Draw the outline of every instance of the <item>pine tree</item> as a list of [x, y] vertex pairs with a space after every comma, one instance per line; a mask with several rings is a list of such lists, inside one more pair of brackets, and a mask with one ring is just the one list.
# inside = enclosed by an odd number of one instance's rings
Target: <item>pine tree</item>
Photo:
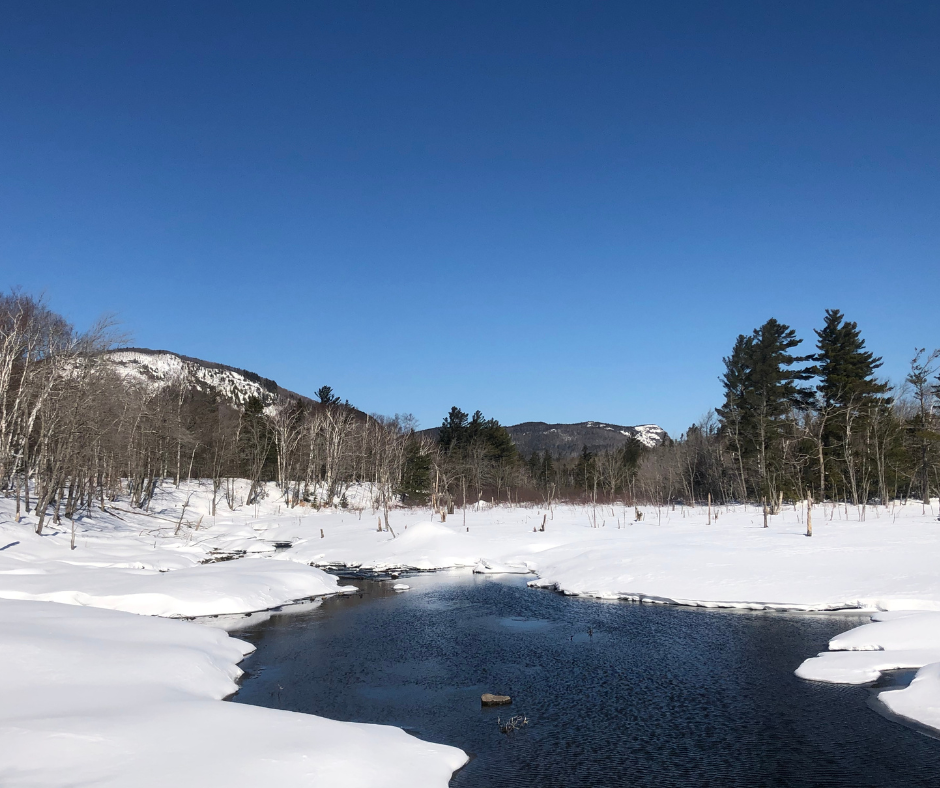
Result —
[[801, 344], [793, 329], [772, 318], [749, 336], [739, 335], [731, 355], [724, 360], [726, 370], [722, 378], [726, 398], [723, 407], [718, 409], [723, 431], [728, 435], [737, 454], [743, 485], [746, 492], [748, 477], [753, 480], [752, 489], [761, 498], [774, 506], [776, 502], [792, 430], [787, 418], [793, 411], [809, 408], [811, 393], [798, 383], [811, 377], [806, 370], [794, 366], [811, 358], [793, 355], [789, 352]]
[[817, 389], [826, 405], [833, 405], [841, 408], [858, 407], [863, 403], [870, 402], [884, 394], [888, 389], [887, 385], [875, 380], [874, 371], [882, 366], [882, 359], [865, 350], [865, 342], [861, 337], [857, 323], [844, 320], [844, 315], [837, 309], [827, 309], [823, 329], [814, 331], [818, 338], [817, 347], [818, 353], [814, 358], [818, 365], [811, 370], [821, 379]]
[[466, 445], [468, 441], [468, 415], [456, 406], [452, 406], [448, 415], [443, 421], [438, 436], [438, 442], [441, 447], [448, 452]]
[[911, 371], [906, 379], [912, 389], [916, 410], [910, 422], [909, 428], [920, 495], [924, 503], [929, 505], [930, 484], [929, 480], [931, 467], [934, 464], [940, 443], [940, 430], [935, 413], [940, 395], [940, 382], [936, 385], [931, 384], [932, 378], [936, 375], [940, 358], [940, 350], [935, 350], [928, 355], [924, 349], [919, 349], [911, 363]]
[[431, 474], [432, 462], [430, 454], [422, 449], [420, 442], [411, 438], [405, 446], [404, 459], [400, 484], [397, 491], [407, 502], [422, 504], [427, 502], [431, 493]]
[[856, 505], [859, 501], [856, 437], [864, 434], [874, 417], [876, 408], [886, 408], [890, 402], [884, 397], [889, 387], [875, 378], [875, 370], [881, 367], [882, 360], [866, 349], [856, 322], [844, 321], [844, 315], [837, 309], [827, 309], [823, 328], [816, 331], [818, 352], [813, 359], [818, 363], [810, 371], [819, 377], [817, 419], [821, 420], [819, 435], [819, 449], [820, 499], [824, 497], [826, 486], [826, 465], [830, 464], [841, 473], [846, 490]]
[[443, 421], [438, 434], [438, 442], [446, 461], [449, 488], [456, 485], [466, 499], [468, 486], [481, 498], [485, 484], [495, 483], [498, 489], [512, 472], [519, 460], [518, 452], [507, 430], [494, 419], [486, 419], [480, 410], [475, 411], [472, 418], [455, 405]]
[[[333, 390], [330, 386], [324, 385], [317, 390], [316, 394], [321, 404], [328, 406], [339, 403], [339, 397], [333, 394]], [[348, 400], [346, 404], [348, 405]]]
[[715, 409], [720, 421], [721, 433], [730, 445], [741, 500], [746, 500], [748, 496], [747, 480], [748, 476], [745, 467], [745, 433], [748, 427], [746, 415], [748, 411], [747, 392], [750, 386], [750, 369], [753, 339], [742, 334], [737, 337], [730, 356], [723, 358], [725, 372], [721, 379], [725, 393], [725, 401], [723, 406]]
[[582, 487], [586, 495], [592, 486], [596, 486], [597, 475], [595, 455], [584, 445], [575, 466], [574, 475], [576, 484]]

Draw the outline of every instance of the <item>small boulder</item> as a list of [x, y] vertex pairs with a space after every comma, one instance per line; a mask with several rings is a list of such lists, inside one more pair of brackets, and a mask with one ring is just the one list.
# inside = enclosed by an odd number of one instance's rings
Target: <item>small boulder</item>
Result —
[[512, 701], [510, 696], [500, 695], [496, 695], [488, 693], [484, 693], [481, 697], [481, 702], [483, 706], [493, 706], [511, 704]]

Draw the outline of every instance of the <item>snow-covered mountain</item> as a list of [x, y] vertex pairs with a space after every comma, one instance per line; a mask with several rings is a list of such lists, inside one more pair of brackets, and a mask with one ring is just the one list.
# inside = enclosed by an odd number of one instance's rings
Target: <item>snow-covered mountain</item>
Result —
[[194, 388], [204, 392], [215, 392], [222, 398], [237, 405], [243, 405], [253, 397], [257, 397], [265, 407], [272, 405], [282, 396], [296, 398], [300, 396], [279, 387], [276, 382], [249, 371], [181, 355], [167, 351], [138, 348], [125, 348], [108, 352], [106, 356], [114, 365], [117, 372], [126, 378], [157, 386], [169, 384], [181, 379]]
[[619, 447], [632, 437], [649, 447], [659, 446], [668, 435], [659, 425], [649, 424], [630, 426], [616, 425], [592, 421], [572, 424], [550, 424], [543, 422], [528, 422], [505, 427], [522, 454], [528, 455], [535, 451], [542, 452], [547, 450], [554, 456], [576, 456], [585, 445], [592, 452]]

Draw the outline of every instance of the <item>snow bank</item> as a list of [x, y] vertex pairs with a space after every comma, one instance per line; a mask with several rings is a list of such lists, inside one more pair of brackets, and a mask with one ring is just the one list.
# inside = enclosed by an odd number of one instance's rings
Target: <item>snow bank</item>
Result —
[[807, 660], [798, 668], [797, 675], [808, 679], [838, 683], [861, 684], [875, 681], [883, 671], [902, 668], [913, 668], [940, 661], [940, 613], [933, 612], [921, 613], [908, 612], [901, 614], [878, 614], [874, 622], [852, 629], [830, 640], [829, 651]]
[[67, 604], [98, 607], [147, 615], [182, 617], [241, 613], [264, 610], [309, 597], [332, 594], [351, 588], [339, 586], [335, 577], [313, 567], [254, 558], [197, 566], [166, 572], [148, 570], [74, 566], [58, 562], [44, 562], [28, 570], [0, 557], [0, 598], [59, 602]]
[[[934, 568], [940, 549], [940, 524], [931, 510], [914, 504], [866, 509], [815, 507], [814, 537], [805, 537], [805, 508], [801, 506], [770, 518], [770, 527], [764, 530], [761, 513], [753, 507], [714, 508], [711, 524], [705, 508], [641, 509], [645, 519], [636, 523], [633, 507], [554, 507], [552, 511], [538, 508], [473, 508], [448, 518], [446, 522], [428, 522], [427, 510], [397, 510], [391, 516], [397, 539], [387, 532], [377, 532], [373, 521], [348, 512], [311, 512], [295, 519], [264, 517], [257, 522], [269, 539], [280, 538], [293, 544], [273, 558], [325, 566], [345, 565], [379, 570], [469, 567], [481, 572], [532, 571], [538, 576], [531, 585], [576, 595], [703, 606], [816, 611], [845, 609], [880, 610], [940, 610], [940, 577]], [[545, 531], [532, 531], [549, 512]]]
[[5, 786], [53, 787], [75, 785], [198, 788], [208, 785], [253, 788], [260, 785], [297, 786], [446, 786], [453, 771], [466, 763], [467, 756], [458, 749], [423, 742], [393, 727], [337, 722], [307, 715], [218, 702], [237, 689], [238, 663], [253, 647], [218, 630], [184, 622], [40, 602], [0, 601], [0, 781]]
[[507, 564], [486, 560], [480, 560], [473, 569], [474, 574], [530, 574], [532, 570], [525, 564]]
[[893, 691], [885, 691], [879, 694], [878, 699], [892, 713], [940, 732], [940, 662], [934, 662], [924, 666], [918, 671], [910, 685], [905, 689]]
[[893, 713], [924, 725], [940, 730], [940, 612], [878, 613], [873, 623], [858, 627], [829, 640], [830, 650], [804, 661], [795, 673], [802, 678], [833, 683], [862, 684], [876, 681], [884, 671], [903, 668], [920, 668], [909, 687], [899, 690], [886, 690], [879, 693], [877, 700]]

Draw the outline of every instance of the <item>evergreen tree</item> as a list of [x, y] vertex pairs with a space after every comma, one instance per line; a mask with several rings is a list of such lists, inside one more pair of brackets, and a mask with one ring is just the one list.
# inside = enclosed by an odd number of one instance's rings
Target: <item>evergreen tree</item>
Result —
[[406, 445], [400, 485], [397, 491], [407, 503], [425, 504], [431, 495], [431, 476], [432, 462], [430, 454], [422, 450], [419, 441], [411, 438]]
[[518, 451], [508, 431], [495, 418], [484, 421], [480, 436], [485, 444], [488, 457], [494, 462], [512, 463], [518, 461]]
[[748, 496], [748, 476], [745, 466], [745, 446], [747, 425], [746, 416], [748, 410], [747, 393], [750, 386], [750, 368], [753, 339], [742, 334], [737, 337], [730, 356], [723, 358], [725, 372], [721, 379], [725, 393], [725, 401], [723, 406], [715, 409], [719, 418], [722, 435], [730, 445], [740, 498], [745, 501]]
[[930, 474], [931, 466], [935, 467], [936, 457], [940, 448], [940, 427], [937, 423], [936, 411], [940, 394], [940, 382], [932, 386], [931, 381], [937, 372], [940, 350], [935, 350], [928, 355], [924, 349], [919, 349], [911, 363], [911, 371], [905, 380], [911, 386], [916, 409], [909, 423], [908, 429], [920, 496], [924, 503], [929, 505], [930, 494]]
[[488, 459], [495, 461], [516, 460], [517, 450], [507, 430], [495, 419], [485, 419], [481, 411], [477, 410], [470, 419], [460, 408], [453, 406], [442, 424], [438, 437], [438, 444], [447, 452], [465, 452], [475, 446], [483, 446]]
[[884, 397], [889, 387], [875, 378], [875, 370], [881, 367], [882, 361], [866, 349], [856, 322], [844, 321], [844, 315], [838, 309], [827, 309], [823, 328], [816, 331], [818, 352], [813, 359], [818, 363], [811, 370], [819, 379], [817, 417], [820, 421], [819, 450], [820, 498], [825, 494], [827, 464], [835, 467], [854, 503], [859, 503], [859, 486], [857, 476], [857, 437], [863, 435], [870, 425], [876, 408], [886, 408], [890, 402]]
[[817, 347], [818, 353], [814, 359], [819, 364], [811, 370], [821, 379], [817, 388], [826, 406], [833, 405], [839, 407], [858, 407], [860, 403], [873, 400], [886, 393], [888, 385], [875, 380], [874, 371], [882, 366], [882, 359], [865, 350], [865, 343], [860, 334], [857, 323], [844, 320], [844, 316], [838, 309], [827, 309], [823, 329], [814, 331], [818, 338]]
[[467, 444], [468, 415], [456, 406], [452, 406], [448, 415], [443, 421], [438, 436], [438, 442], [442, 449], [449, 451]]
[[443, 422], [438, 434], [438, 442], [446, 461], [448, 487], [460, 491], [465, 498], [469, 489], [482, 497], [484, 485], [495, 484], [498, 489], [511, 474], [519, 459], [518, 452], [507, 430], [494, 419], [486, 419], [478, 409], [471, 417], [454, 405]]
[[555, 479], [555, 469], [553, 459], [546, 449], [542, 455], [533, 451], [532, 460], [532, 465], [534, 469], [532, 475], [538, 489], [542, 493], [547, 495], [553, 486]]
[[316, 395], [322, 405], [333, 405], [339, 403], [339, 397], [333, 394], [333, 390], [330, 386], [324, 385], [317, 390]]
[[578, 486], [582, 488], [586, 494], [596, 485], [597, 477], [597, 472], [595, 455], [584, 445], [576, 463], [574, 472], [575, 482]]
[[724, 359], [726, 372], [722, 377], [726, 403], [717, 411], [724, 431], [738, 456], [742, 487], [746, 494], [748, 487], [763, 500], [775, 506], [792, 436], [792, 424], [787, 417], [795, 410], [805, 410], [810, 406], [811, 392], [799, 384], [810, 377], [809, 371], [793, 366], [806, 361], [811, 357], [792, 355], [790, 351], [802, 344], [793, 329], [772, 318], [748, 336], [740, 335], [737, 339], [731, 355]]

